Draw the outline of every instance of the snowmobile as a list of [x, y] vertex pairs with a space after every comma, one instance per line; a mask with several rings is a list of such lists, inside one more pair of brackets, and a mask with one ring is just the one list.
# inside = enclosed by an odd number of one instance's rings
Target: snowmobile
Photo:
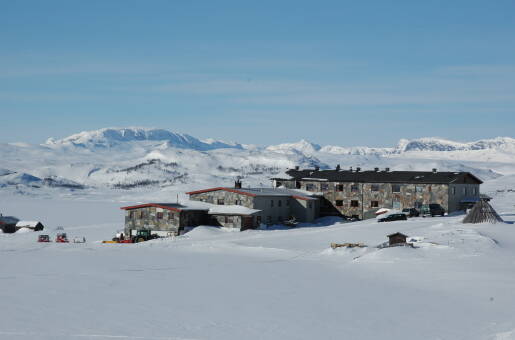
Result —
[[50, 239], [49, 235], [39, 235], [38, 237], [38, 241], [36, 242], [51, 242]]
[[66, 233], [58, 233], [56, 237], [55, 243], [68, 243], [69, 241], [67, 237]]

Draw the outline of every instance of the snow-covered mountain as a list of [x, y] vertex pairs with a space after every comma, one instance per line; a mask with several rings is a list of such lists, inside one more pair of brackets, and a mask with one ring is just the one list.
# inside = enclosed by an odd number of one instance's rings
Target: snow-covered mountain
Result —
[[236, 143], [228, 143], [211, 139], [203, 141], [189, 135], [177, 133], [163, 129], [135, 128], [106, 128], [93, 131], [86, 131], [72, 135], [63, 139], [56, 140], [53, 138], [49, 138], [44, 145], [55, 147], [56, 146], [75, 146], [87, 148], [108, 148], [118, 146], [128, 142], [140, 142], [144, 141], [151, 142], [159, 142], [166, 143], [168, 146], [173, 147], [200, 150], [208, 150], [224, 148], [242, 148], [242, 146]]
[[61, 139], [50, 138], [46, 143], [39, 145], [20, 143], [0, 144], [0, 154], [2, 161], [0, 172], [0, 187], [2, 191], [16, 186], [17, 190], [28, 188], [33, 191], [45, 189], [126, 190], [146, 188], [153, 190], [180, 190], [213, 185], [230, 185], [236, 177], [244, 178], [245, 185], [268, 186], [270, 177], [282, 176], [285, 170], [294, 166], [332, 168], [339, 164], [342, 168], [359, 166], [363, 169], [377, 167], [388, 167], [394, 170], [425, 170], [434, 168], [451, 171], [469, 171], [486, 180], [503, 175], [515, 174], [515, 139], [506, 137], [467, 143], [462, 143], [436, 138], [423, 138], [412, 140], [401, 139], [397, 146], [380, 148], [364, 147], [323, 146], [304, 140], [299, 142], [259, 147], [199, 138], [162, 129], [134, 128], [107, 128], [93, 131], [86, 131]]

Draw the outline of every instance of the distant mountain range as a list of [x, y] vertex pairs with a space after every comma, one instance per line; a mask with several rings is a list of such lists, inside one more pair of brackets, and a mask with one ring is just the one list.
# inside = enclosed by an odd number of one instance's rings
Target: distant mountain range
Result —
[[374, 148], [370, 147], [323, 146], [304, 140], [298, 142], [267, 146], [257, 146], [199, 138], [162, 129], [134, 128], [106, 128], [98, 130], [82, 132], [62, 139], [48, 139], [46, 143], [39, 145], [20, 143], [0, 144], [0, 155], [2, 162], [0, 173], [0, 186], [2, 190], [40, 191], [45, 189], [81, 191], [86, 190], [108, 190], [159, 189], [172, 188], [178, 190], [215, 185], [230, 185], [235, 178], [240, 177], [249, 185], [269, 186], [269, 177], [282, 176], [286, 169], [296, 166], [330, 168], [340, 164], [342, 168], [359, 166], [363, 168], [388, 167], [394, 170], [425, 170], [435, 168], [451, 171], [469, 171], [486, 180], [506, 174], [515, 174], [515, 138], [501, 137], [466, 143], [456, 142], [438, 138], [401, 139], [395, 147]]

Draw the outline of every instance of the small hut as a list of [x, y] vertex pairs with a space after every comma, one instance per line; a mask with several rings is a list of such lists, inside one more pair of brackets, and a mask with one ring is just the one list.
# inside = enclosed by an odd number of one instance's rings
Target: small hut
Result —
[[26, 228], [30, 229], [34, 231], [39, 231], [44, 229], [44, 228], [43, 224], [39, 221], [18, 221], [16, 224], [16, 230], [18, 230], [22, 228]]
[[389, 246], [399, 245], [402, 244], [406, 244], [407, 236], [399, 232], [392, 234], [386, 236], [389, 238]]
[[465, 218], [463, 219], [463, 223], [491, 223], [504, 222], [492, 206], [485, 200], [479, 200], [469, 212]]

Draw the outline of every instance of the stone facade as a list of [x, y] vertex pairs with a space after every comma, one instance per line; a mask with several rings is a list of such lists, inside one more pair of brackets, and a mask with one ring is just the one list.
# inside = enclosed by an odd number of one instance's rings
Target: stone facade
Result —
[[[238, 193], [221, 190], [216, 191], [212, 191], [194, 194], [190, 194], [190, 200], [199, 201], [205, 202], [213, 204], [226, 205], [240, 205], [249, 208], [254, 209], [254, 199], [255, 197]], [[222, 202], [223, 200], [223, 204], [219, 204]]]
[[408, 184], [386, 183], [361, 183], [343, 182], [309, 181], [283, 181], [283, 185], [290, 188], [298, 188], [320, 194], [324, 198], [320, 204], [320, 215], [340, 215], [350, 217], [355, 217], [361, 219], [366, 219], [375, 217], [375, 213], [378, 209], [383, 208], [396, 209], [401, 210], [405, 208], [419, 207], [424, 204], [434, 203], [438, 203], [447, 211], [449, 211], [449, 185], [445, 184]]
[[[221, 205], [240, 205], [251, 209], [262, 210], [254, 214], [255, 224], [272, 224], [281, 223], [293, 217], [302, 222], [311, 222], [318, 217], [318, 199], [308, 199], [308, 200], [286, 195], [268, 195], [264, 194], [256, 195], [252, 195], [224, 190], [214, 190], [210, 191], [190, 194], [190, 200], [199, 201]], [[219, 224], [228, 224], [224, 222]]]
[[130, 235], [132, 229], [133, 231], [147, 229], [158, 232], [159, 236], [176, 235], [181, 233], [184, 229], [186, 227], [198, 226], [207, 222], [207, 211], [197, 210], [171, 210], [152, 206], [144, 207], [126, 210], [125, 213], [125, 234]]

